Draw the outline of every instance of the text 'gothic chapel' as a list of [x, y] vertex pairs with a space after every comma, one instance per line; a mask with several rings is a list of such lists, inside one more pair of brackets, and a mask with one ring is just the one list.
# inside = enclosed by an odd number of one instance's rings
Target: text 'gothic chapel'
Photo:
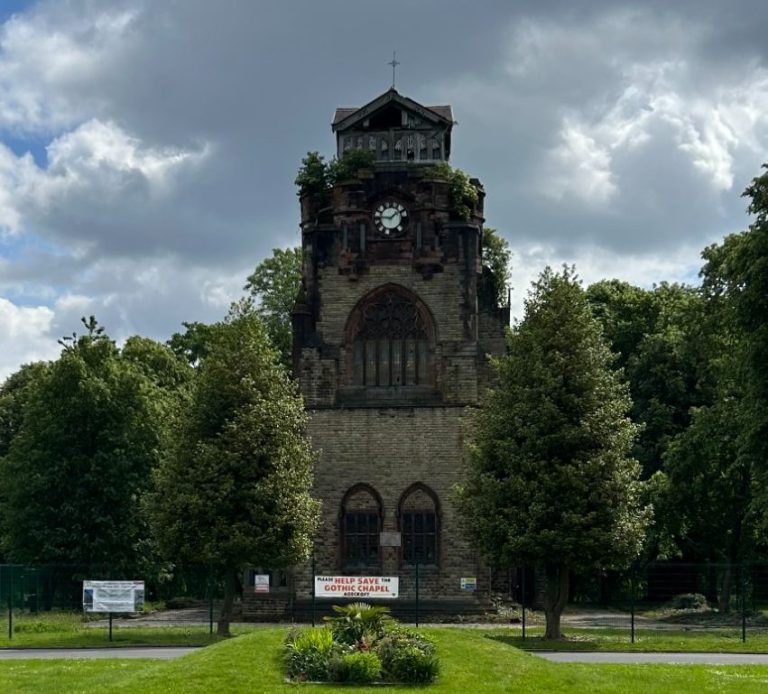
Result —
[[[337, 136], [338, 157], [352, 149], [372, 152], [374, 163], [347, 180], [336, 181], [330, 196], [303, 195], [301, 201], [302, 246], [304, 251], [303, 287], [294, 311], [294, 367], [310, 418], [309, 433], [320, 455], [315, 474], [315, 496], [323, 501], [322, 524], [314, 545], [317, 574], [400, 576], [400, 606], [414, 598], [415, 566], [418, 561], [421, 599], [446, 608], [468, 606], [488, 589], [477, 555], [462, 534], [452, 488], [461, 479], [463, 466], [462, 418], [478, 401], [491, 376], [488, 356], [504, 351], [504, 328], [509, 322], [508, 308], [498, 307], [492, 279], [482, 265], [483, 190], [476, 179], [477, 203], [464, 209], [452, 193], [448, 166], [453, 120], [450, 106], [423, 106], [392, 89], [360, 108], [337, 108], [332, 127]], [[311, 596], [310, 571], [302, 569], [296, 577], [296, 597], [302, 602]], [[477, 594], [461, 590], [460, 579], [471, 575], [480, 579]]]

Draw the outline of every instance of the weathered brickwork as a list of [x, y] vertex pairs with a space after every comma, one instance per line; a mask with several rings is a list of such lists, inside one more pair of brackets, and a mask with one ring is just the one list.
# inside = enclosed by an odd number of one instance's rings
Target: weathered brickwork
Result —
[[[294, 367], [310, 418], [309, 434], [320, 455], [315, 471], [315, 494], [323, 503], [321, 528], [315, 540], [314, 567], [318, 574], [373, 574], [399, 576], [402, 601], [415, 598], [416, 569], [403, 546], [366, 546], [367, 564], [351, 564], [345, 549], [345, 512], [376, 518], [383, 538], [400, 538], [405, 518], [423, 514], [436, 519], [435, 553], [419, 564], [420, 599], [460, 605], [484, 599], [488, 574], [463, 532], [454, 500], [454, 487], [463, 477], [465, 416], [478, 404], [493, 375], [487, 357], [504, 351], [503, 329], [510, 316], [482, 291], [486, 279], [482, 266], [483, 191], [477, 180], [478, 200], [467, 219], [457, 219], [447, 182], [433, 177], [423, 164], [383, 162], [334, 187], [331, 206], [318, 199], [302, 198], [302, 239], [305, 256], [302, 293], [294, 311]], [[403, 109], [403, 124], [430, 122], [431, 112], [391, 92], [384, 96], [390, 119], [392, 103]], [[311, 566], [297, 567], [293, 577], [297, 602], [311, 597]], [[401, 226], [391, 234], [375, 218], [390, 215], [389, 200], [407, 211]], [[351, 110], [343, 122], [359, 130], [377, 122], [376, 109], [368, 105], [357, 122]], [[374, 340], [362, 337], [360, 325], [369, 325], [373, 315], [382, 322]], [[460, 591], [461, 577], [477, 576], [480, 588], [475, 595]], [[444, 142], [450, 143], [450, 123], [436, 114], [434, 127], [444, 128]], [[414, 307], [396, 315], [398, 303]], [[388, 297], [391, 305], [376, 304]]]
[[[358, 483], [365, 483], [378, 492], [382, 502], [382, 531], [399, 531], [398, 508], [402, 496], [413, 484], [422, 483], [434, 492], [438, 499], [439, 536], [437, 565], [421, 567], [425, 597], [459, 596], [459, 579], [463, 576], [477, 576], [479, 569], [477, 558], [462, 534], [453, 499], [453, 487], [460, 478], [463, 464], [462, 419], [466, 409], [458, 407], [422, 407], [418, 408], [368, 408], [345, 411], [325, 410], [311, 412], [310, 436], [321, 452], [315, 475], [315, 493], [323, 500], [322, 529], [315, 546], [316, 569], [320, 573], [336, 573], [344, 569], [339, 545], [342, 499], [349, 488]], [[399, 576], [403, 567], [398, 548], [384, 548], [380, 570], [374, 573]], [[413, 591], [413, 584], [406, 580], [401, 590], [406, 596]]]

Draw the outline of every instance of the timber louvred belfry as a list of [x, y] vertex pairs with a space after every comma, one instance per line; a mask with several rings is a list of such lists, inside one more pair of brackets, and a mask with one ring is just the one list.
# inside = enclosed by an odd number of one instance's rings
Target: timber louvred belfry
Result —
[[[336, 181], [330, 196], [302, 195], [301, 222], [304, 261], [302, 290], [294, 310], [294, 370], [310, 417], [309, 434], [320, 454], [315, 473], [315, 496], [323, 501], [322, 524], [314, 544], [317, 574], [400, 576], [400, 598], [396, 610], [415, 598], [414, 570], [418, 562], [422, 604], [462, 609], [478, 602], [488, 587], [477, 556], [463, 535], [453, 498], [453, 487], [463, 476], [462, 416], [476, 405], [491, 376], [487, 355], [504, 351], [504, 328], [510, 319], [508, 309], [497, 306], [482, 264], [483, 189], [475, 179], [476, 201], [463, 216], [458, 210], [446, 172], [454, 122], [450, 106], [425, 107], [392, 89], [360, 108], [339, 108], [333, 120], [339, 158], [353, 150], [366, 150], [372, 163], [347, 180]], [[311, 597], [311, 569], [297, 567], [295, 578], [297, 605]], [[480, 581], [477, 595], [460, 591], [460, 578], [475, 575]]]

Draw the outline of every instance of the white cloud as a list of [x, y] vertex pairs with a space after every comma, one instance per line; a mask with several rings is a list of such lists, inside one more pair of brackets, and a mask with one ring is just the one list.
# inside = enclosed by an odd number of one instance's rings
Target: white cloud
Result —
[[601, 145], [578, 124], [570, 124], [566, 122], [561, 131], [561, 143], [550, 152], [546, 166], [545, 178], [547, 185], [542, 187], [542, 192], [559, 200], [572, 196], [587, 204], [602, 204], [607, 202], [618, 189], [611, 171], [611, 158], [609, 149], [605, 146]]
[[20, 364], [40, 360], [46, 360], [54, 358], [60, 350], [55, 340], [49, 334], [55, 312], [45, 306], [34, 307], [18, 306], [4, 298], [0, 297], [0, 355], [0, 382], [17, 370]]
[[[85, 244], [109, 245], [112, 231], [116, 226], [122, 231], [127, 218], [138, 222], [148, 212], [159, 215], [175, 206], [179, 178], [191, 177], [206, 161], [213, 148], [205, 143], [194, 151], [171, 147], [149, 147], [114, 123], [93, 119], [54, 139], [48, 146], [48, 167], [39, 168], [29, 154], [18, 157], [0, 143], [0, 226], [17, 233], [20, 228], [35, 229], [59, 240], [65, 239], [76, 248]], [[121, 242], [130, 243], [130, 237]]]
[[573, 254], [564, 254], [561, 250], [545, 244], [531, 244], [518, 247], [513, 258], [512, 283], [513, 287], [511, 312], [513, 317], [521, 319], [524, 312], [524, 300], [531, 285], [546, 266], [559, 269], [565, 264], [574, 266], [585, 287], [606, 278], [615, 278], [637, 286], [648, 288], [663, 281], [691, 284], [695, 282], [701, 265], [698, 255], [699, 250], [687, 247], [667, 256], [632, 255], [623, 253], [613, 253], [601, 248], [583, 247]]
[[211, 150], [207, 145], [196, 151], [185, 151], [172, 147], [158, 148], [146, 147], [136, 138], [129, 135], [114, 123], [92, 120], [54, 140], [47, 148], [49, 164], [24, 191], [26, 200], [33, 209], [45, 209], [59, 202], [70, 205], [76, 196], [85, 196], [90, 204], [119, 204], [127, 199], [146, 204], [168, 195], [173, 191], [174, 179], [184, 168], [199, 165]]

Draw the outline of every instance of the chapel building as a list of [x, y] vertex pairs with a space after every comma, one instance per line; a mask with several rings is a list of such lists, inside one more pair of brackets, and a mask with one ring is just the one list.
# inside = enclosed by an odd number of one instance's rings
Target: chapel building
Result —
[[[301, 228], [304, 257], [302, 289], [293, 314], [294, 370], [309, 416], [309, 435], [320, 456], [315, 469], [314, 495], [322, 501], [322, 521], [315, 543], [314, 559], [316, 574], [399, 576], [400, 609], [415, 597], [417, 562], [421, 605], [446, 610], [464, 611], [487, 598], [488, 572], [463, 532], [454, 499], [454, 485], [462, 479], [465, 459], [464, 439], [467, 410], [477, 407], [492, 376], [488, 355], [504, 353], [504, 328], [509, 324], [509, 308], [498, 306], [491, 275], [482, 266], [483, 188], [476, 178], [477, 204], [462, 211], [439, 164], [449, 162], [454, 121], [451, 106], [424, 106], [391, 89], [360, 108], [337, 108], [332, 124], [339, 159], [352, 149], [372, 152], [374, 164], [337, 183], [328, 197], [308, 194], [301, 197]], [[311, 569], [299, 569], [294, 586], [298, 603], [311, 598]], [[476, 591], [462, 589], [461, 578], [477, 577]]]

